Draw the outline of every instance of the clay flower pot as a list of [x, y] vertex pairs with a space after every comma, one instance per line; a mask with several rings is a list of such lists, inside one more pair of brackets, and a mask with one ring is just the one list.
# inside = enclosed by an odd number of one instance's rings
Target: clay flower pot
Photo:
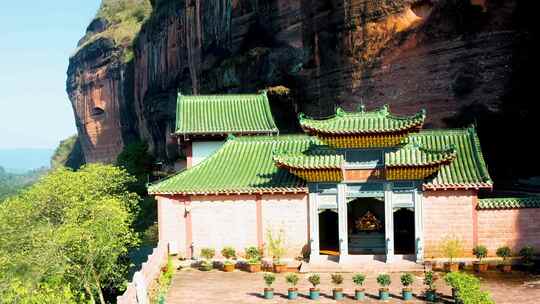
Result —
[[311, 300], [315, 300], [319, 299], [320, 295], [320, 290], [316, 288], [310, 288], [309, 293], [309, 297]]
[[247, 267], [249, 272], [255, 273], [256, 272], [260, 272], [261, 270], [261, 263], [252, 263], [254, 264], [249, 263]]
[[288, 289], [288, 293], [287, 297], [289, 300], [293, 300], [298, 298], [298, 289], [296, 288], [290, 288]]
[[274, 264], [274, 272], [277, 273], [282, 273], [287, 271], [287, 265], [285, 264]]
[[332, 292], [333, 292], [333, 296], [334, 300], [342, 300], [344, 297], [343, 293], [343, 289], [341, 288], [334, 288]]
[[235, 268], [235, 265], [233, 264], [224, 264], [223, 267], [223, 271], [226, 272], [233, 272]]
[[476, 262], [472, 264], [475, 271], [479, 273], [484, 272], [486, 272], [488, 269], [488, 264], [484, 263]]
[[356, 289], [355, 292], [355, 300], [356, 300], [360, 301], [365, 299], [365, 289], [361, 288], [363, 289]]
[[459, 264], [457, 263], [451, 262], [453, 263], [447, 262], [445, 263], [444, 264], [444, 270], [447, 272], [455, 272], [459, 271]]
[[272, 299], [274, 294], [274, 289], [272, 288], [264, 288], [264, 298], [267, 299]]
[[508, 264], [503, 264], [501, 268], [502, 272], [508, 273], [512, 271], [512, 265]]

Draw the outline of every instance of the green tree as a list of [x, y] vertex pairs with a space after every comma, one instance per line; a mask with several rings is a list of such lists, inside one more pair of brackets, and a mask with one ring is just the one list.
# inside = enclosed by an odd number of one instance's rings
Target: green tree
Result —
[[128, 266], [125, 258], [129, 249], [137, 245], [136, 233], [132, 229], [132, 222], [137, 209], [138, 195], [128, 191], [127, 186], [135, 180], [124, 170], [116, 167], [104, 165], [88, 165], [78, 171], [62, 168], [54, 171], [20, 194], [7, 200], [0, 208], [0, 252], [0, 296], [12, 294], [17, 286], [16, 281], [24, 282], [30, 286], [50, 286], [45, 284], [55, 282], [54, 286], [70, 286], [74, 294], [82, 291], [93, 303], [96, 299], [103, 304], [106, 300], [102, 290], [113, 288], [123, 288]]

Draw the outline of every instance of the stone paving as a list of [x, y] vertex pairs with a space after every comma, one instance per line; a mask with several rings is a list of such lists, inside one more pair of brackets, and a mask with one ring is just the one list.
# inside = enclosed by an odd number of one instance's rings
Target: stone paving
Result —
[[[205, 272], [193, 269], [188, 269], [176, 272], [167, 297], [167, 304], [194, 303], [233, 303], [237, 304], [252, 303], [304, 303], [315, 302], [307, 298], [308, 291], [310, 286], [307, 280], [308, 274], [299, 274], [300, 280], [298, 287], [300, 295], [298, 300], [291, 301], [286, 299], [287, 287], [285, 280], [285, 274], [278, 274], [274, 285], [275, 295], [273, 300], [264, 300], [261, 294], [264, 288], [263, 273], [249, 273], [238, 271], [231, 273], [226, 273], [216, 270]], [[540, 293], [540, 277], [535, 277], [518, 272], [505, 274], [493, 271], [481, 276], [482, 288], [491, 292], [493, 298], [497, 304], [513, 303], [528, 304], [539, 303]], [[415, 273], [415, 282], [413, 288], [414, 300], [406, 302], [400, 299], [401, 288], [399, 278], [399, 273], [392, 273], [391, 298], [387, 303], [424, 303], [422, 296], [423, 287], [422, 282], [422, 272]], [[376, 281], [376, 274], [368, 272], [365, 286], [367, 298], [365, 303], [381, 303], [377, 298], [378, 288]], [[337, 303], [331, 297], [331, 289], [330, 274], [324, 272], [321, 276], [321, 298], [316, 303]], [[354, 293], [354, 286], [351, 281], [352, 273], [343, 273], [345, 281], [342, 286], [347, 296], [341, 303], [357, 303], [352, 297]], [[441, 294], [439, 303], [452, 303], [450, 290], [440, 278], [437, 283], [438, 292]]]

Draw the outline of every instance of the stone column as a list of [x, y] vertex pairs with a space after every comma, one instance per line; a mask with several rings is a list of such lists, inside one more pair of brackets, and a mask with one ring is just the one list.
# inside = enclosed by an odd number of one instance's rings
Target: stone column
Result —
[[386, 262], [388, 263], [393, 261], [394, 257], [394, 245], [393, 214], [392, 193], [391, 184], [387, 182], [384, 187], [385, 211], [385, 231], [386, 253]]
[[424, 254], [423, 219], [423, 210], [422, 197], [421, 193], [417, 190], [415, 190], [414, 197], [414, 201], [415, 223], [415, 237], [416, 259], [416, 263], [422, 263], [424, 258]]
[[348, 234], [347, 207], [346, 194], [347, 188], [346, 184], [341, 183], [337, 185], [337, 195], [338, 215], [339, 237], [340, 262], [346, 261], [348, 257]]
[[320, 254], [319, 231], [319, 223], [318, 202], [317, 200], [318, 196], [316, 192], [312, 192], [313, 189], [310, 186], [309, 200], [308, 205], [309, 203], [309, 217], [310, 249], [310, 262], [314, 262], [320, 259]]

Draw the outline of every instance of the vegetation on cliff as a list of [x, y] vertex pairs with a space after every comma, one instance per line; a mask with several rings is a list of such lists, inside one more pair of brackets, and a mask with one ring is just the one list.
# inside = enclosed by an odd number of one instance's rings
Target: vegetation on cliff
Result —
[[151, 15], [152, 7], [149, 0], [103, 0], [94, 20], [101, 20], [103, 24], [102, 28], [96, 32], [90, 30], [84, 42], [77, 51], [81, 50], [86, 46], [100, 38], [107, 38], [113, 40], [116, 45], [124, 47], [124, 60], [127, 61], [133, 57], [132, 44], [133, 40], [140, 30], [143, 23], [147, 17]]
[[125, 283], [129, 264], [127, 257], [128, 250], [139, 243], [132, 226], [137, 209], [138, 195], [129, 191], [127, 186], [136, 180], [124, 170], [116, 167], [103, 165], [88, 165], [76, 171], [64, 168], [57, 169], [26, 190], [0, 204], [0, 228], [3, 232], [0, 236], [0, 297], [10, 303], [83, 303], [84, 299], [104, 304], [109, 298], [123, 288]]
[[74, 135], [61, 141], [59, 145], [55, 150], [51, 158], [51, 169], [56, 169], [60, 167], [65, 166], [74, 169], [76, 169], [80, 167], [83, 161], [81, 158], [82, 154], [81, 148], [78, 139], [78, 135]]

